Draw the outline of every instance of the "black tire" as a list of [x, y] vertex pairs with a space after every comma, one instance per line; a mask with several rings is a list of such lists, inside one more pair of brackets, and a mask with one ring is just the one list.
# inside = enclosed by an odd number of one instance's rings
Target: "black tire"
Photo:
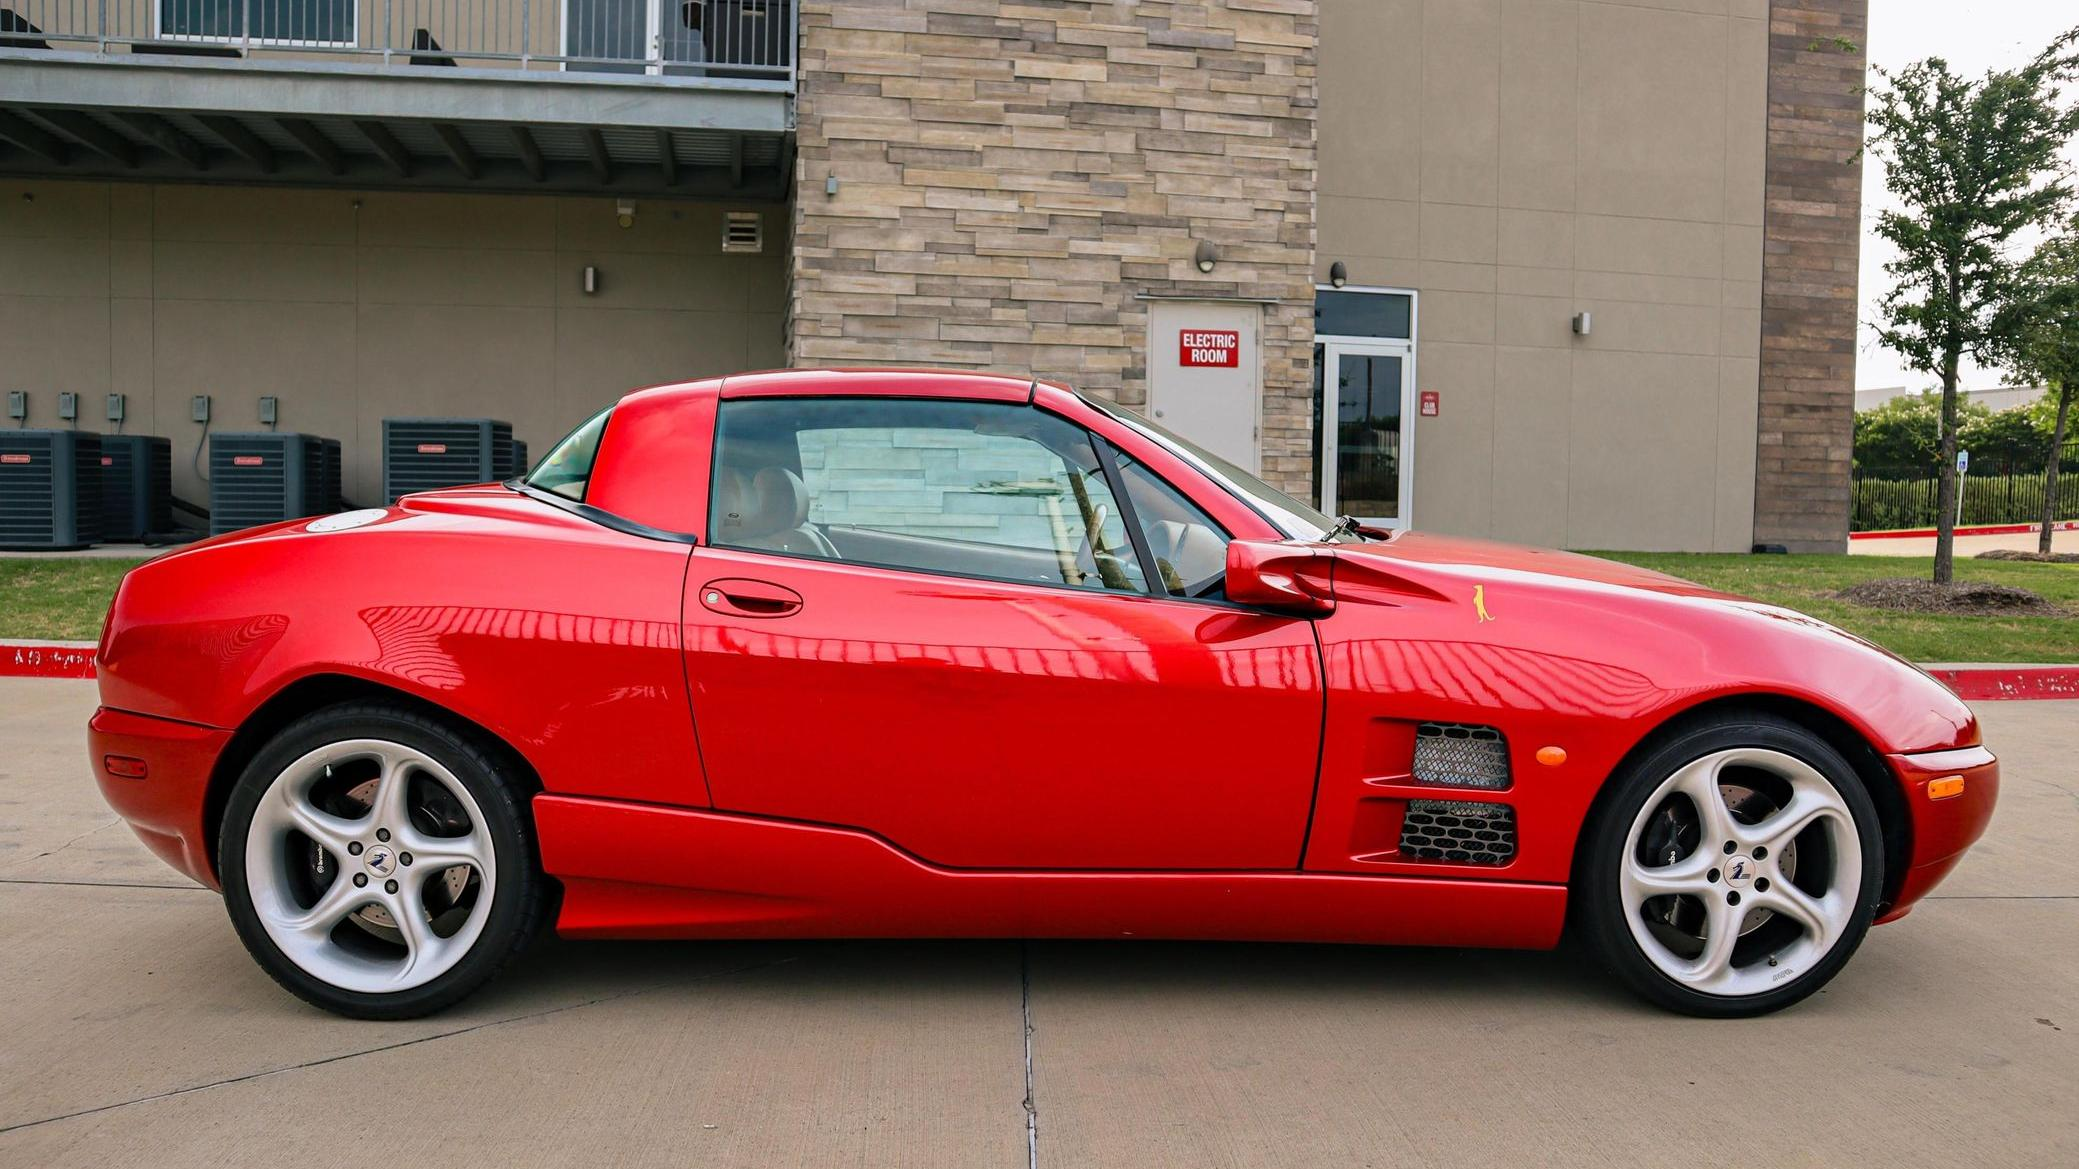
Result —
[[[553, 887], [542, 874], [525, 785], [498, 757], [495, 746], [446, 723], [404, 707], [378, 701], [358, 701], [315, 711], [284, 728], [253, 757], [229, 796], [219, 836], [219, 866], [228, 914], [245, 948], [270, 976], [303, 1001], [341, 1015], [370, 1020], [399, 1020], [440, 1011], [479, 989], [541, 934]], [[448, 769], [476, 802], [492, 846], [497, 878], [483, 930], [456, 965], [422, 985], [391, 993], [368, 993], [336, 987], [302, 969], [278, 948], [262, 924], [246, 881], [247, 834], [259, 803], [277, 776], [306, 753], [331, 743], [364, 738], [391, 740], [421, 751]]]
[[[1790, 721], [1771, 714], [1753, 711], [1725, 713], [1681, 727], [1650, 746], [1636, 762], [1613, 775], [1582, 840], [1572, 884], [1573, 919], [1577, 934], [1618, 978], [1646, 1000], [1680, 1013], [1707, 1018], [1751, 1017], [1783, 1009], [1819, 991], [1846, 965], [1871, 926], [1883, 881], [1882, 830], [1876, 807], [1855, 769], [1825, 739]], [[1853, 821], [1861, 856], [1861, 881], [1852, 915], [1832, 948], [1798, 976], [1765, 992], [1735, 996], [1705, 993], [1681, 983], [1657, 967], [1633, 935], [1620, 882], [1620, 867], [1630, 829], [1647, 801], [1679, 767], [1720, 750], [1755, 746], [1785, 753], [1815, 769], [1841, 796]]]

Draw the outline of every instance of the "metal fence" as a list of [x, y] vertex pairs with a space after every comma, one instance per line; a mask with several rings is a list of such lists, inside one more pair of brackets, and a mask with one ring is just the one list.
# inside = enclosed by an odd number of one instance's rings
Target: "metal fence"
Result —
[[793, 81], [796, 18], [794, 0], [0, 0], [0, 49], [254, 59], [280, 56], [405, 67], [452, 66], [556, 70], [684, 82], [718, 78]]
[[[1938, 468], [1916, 465], [1903, 467], [1857, 467], [1853, 476], [1851, 526], [1856, 532], [1931, 527], [1937, 522]], [[2054, 489], [2045, 459], [2009, 461], [1973, 460], [1961, 478], [1961, 524], [2035, 523], [2041, 519], [2046, 490]], [[2079, 441], [2063, 447], [2055, 484], [2055, 520], [2079, 519]]]

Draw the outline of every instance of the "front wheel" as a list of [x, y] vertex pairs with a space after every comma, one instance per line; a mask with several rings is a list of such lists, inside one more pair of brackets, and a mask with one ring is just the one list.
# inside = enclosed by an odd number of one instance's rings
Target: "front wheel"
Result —
[[1826, 740], [1787, 720], [1757, 713], [1729, 716], [1674, 735], [1611, 781], [1615, 786], [1590, 827], [1575, 885], [1579, 924], [1607, 966], [1647, 999], [1684, 1013], [1709, 1017], [1747, 1017], [1783, 1008], [1817, 991], [1845, 965], [1870, 926], [1882, 879], [1880, 827], [1872, 800], [1852, 768]]
[[544, 889], [521, 787], [473, 737], [399, 706], [357, 703], [316, 712], [283, 729], [250, 763], [227, 802], [219, 854], [226, 904], [238, 935], [259, 964], [284, 987], [313, 1004], [355, 1018], [399, 1019], [438, 1011], [479, 987], [536, 934], [544, 913]]

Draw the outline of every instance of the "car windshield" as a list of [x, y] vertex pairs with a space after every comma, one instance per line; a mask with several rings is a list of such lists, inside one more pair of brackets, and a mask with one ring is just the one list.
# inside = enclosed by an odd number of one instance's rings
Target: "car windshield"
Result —
[[524, 480], [528, 485], [580, 502], [584, 500], [601, 438], [613, 408], [609, 408], [595, 415], [563, 438]]
[[1363, 537], [1334, 519], [1276, 489], [1249, 472], [1140, 415], [1115, 404], [1085, 397], [1086, 401], [1198, 469], [1265, 518], [1288, 538], [1305, 541], [1361, 542]]

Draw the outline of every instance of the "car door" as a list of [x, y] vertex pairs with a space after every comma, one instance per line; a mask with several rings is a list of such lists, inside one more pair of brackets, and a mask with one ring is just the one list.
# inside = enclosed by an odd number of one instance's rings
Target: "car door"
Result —
[[[867, 830], [922, 859], [942, 866], [1035, 869], [1295, 869], [1314, 791], [1322, 702], [1318, 648], [1309, 622], [1178, 596], [1179, 520], [1192, 505], [1167, 488], [1162, 555], [1131, 520], [1133, 495], [1165, 489], [1137, 464], [1124, 506], [1115, 485], [1127, 481], [1101, 439], [1031, 404], [916, 398], [723, 400], [717, 421], [709, 544], [692, 553], [685, 610], [687, 670], [704, 764], [717, 808]], [[1220, 556], [1217, 533], [1190, 533], [1199, 566]]]

